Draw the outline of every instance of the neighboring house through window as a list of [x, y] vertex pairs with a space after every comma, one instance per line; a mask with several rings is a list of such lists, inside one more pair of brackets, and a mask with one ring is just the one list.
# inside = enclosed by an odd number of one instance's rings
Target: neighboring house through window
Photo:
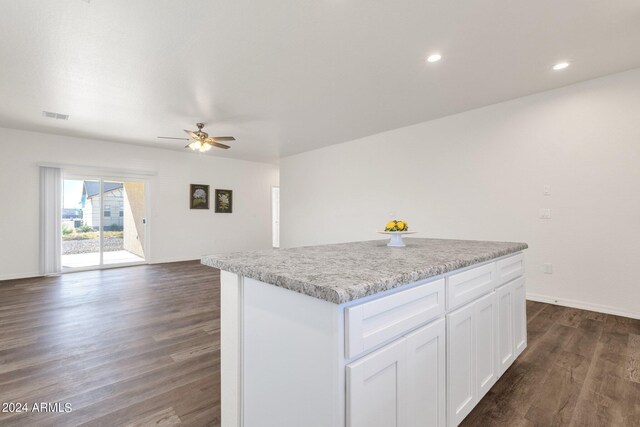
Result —
[[90, 226], [97, 230], [101, 222], [100, 214], [102, 213], [102, 225], [105, 230], [122, 229], [124, 220], [124, 190], [122, 182], [103, 182], [103, 195], [101, 191], [100, 181], [90, 181], [86, 180], [84, 184], [82, 199], [83, 209], [83, 220], [85, 224]]

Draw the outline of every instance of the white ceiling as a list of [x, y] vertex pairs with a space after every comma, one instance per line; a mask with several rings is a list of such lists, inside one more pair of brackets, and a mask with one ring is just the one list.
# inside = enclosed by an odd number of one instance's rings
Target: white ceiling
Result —
[[[184, 142], [157, 140], [159, 135], [180, 137], [199, 120], [209, 125], [204, 129], [215, 135], [234, 135], [238, 140], [229, 151], [213, 150], [207, 154], [277, 163], [277, 158], [640, 66], [640, 2], [636, 0], [456, 0], [319, 0], [309, 1], [297, 0], [161, 0], [9, 0], [0, 2], [0, 126], [87, 137], [183, 150]], [[71, 115], [69, 122], [42, 117], [42, 109]], [[424, 57], [435, 51], [443, 53], [443, 61], [426, 65]], [[551, 71], [552, 64], [565, 59], [573, 64], [562, 72]]]

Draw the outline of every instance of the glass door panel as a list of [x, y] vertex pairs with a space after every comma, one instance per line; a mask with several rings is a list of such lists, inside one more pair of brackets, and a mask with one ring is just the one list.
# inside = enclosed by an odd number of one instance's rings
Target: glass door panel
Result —
[[145, 182], [118, 180], [81, 179], [73, 177], [63, 179], [62, 246], [62, 267], [67, 270], [72, 269], [98, 267], [105, 265], [140, 263], [145, 261]]
[[135, 263], [145, 261], [145, 249], [145, 191], [143, 182], [127, 181], [104, 181], [103, 212], [103, 264]]
[[101, 213], [100, 180], [63, 179], [62, 242], [62, 269], [93, 267], [100, 265], [100, 225]]

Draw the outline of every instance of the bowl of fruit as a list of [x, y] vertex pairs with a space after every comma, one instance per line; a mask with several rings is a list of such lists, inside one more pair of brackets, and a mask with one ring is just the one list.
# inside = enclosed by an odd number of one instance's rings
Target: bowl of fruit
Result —
[[402, 247], [406, 246], [402, 239], [402, 235], [417, 233], [414, 231], [409, 231], [408, 223], [406, 221], [398, 220], [390, 220], [386, 225], [384, 231], [378, 231], [382, 234], [390, 235], [390, 240], [387, 246], [390, 247]]

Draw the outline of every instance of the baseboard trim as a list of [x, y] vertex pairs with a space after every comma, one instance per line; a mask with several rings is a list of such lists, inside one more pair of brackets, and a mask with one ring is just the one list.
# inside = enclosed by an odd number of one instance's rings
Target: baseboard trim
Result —
[[202, 259], [199, 257], [195, 258], [189, 257], [185, 258], [171, 259], [153, 260], [150, 264], [161, 264], [178, 262], [195, 261], [199, 261]]
[[38, 277], [42, 277], [43, 275], [38, 272], [39, 273], [21, 273], [5, 275], [1, 275], [0, 277], [0, 281], [13, 280], [31, 278]]
[[546, 303], [563, 306], [580, 309], [604, 313], [636, 319], [640, 319], [640, 313], [635, 313], [609, 306], [574, 300], [558, 298], [550, 296], [537, 294], [527, 293], [526, 298], [529, 300]]
[[[188, 257], [186, 258], [155, 260], [151, 262], [144, 262], [135, 264], [131, 264], [96, 267], [92, 267], [84, 269], [76, 269], [59, 273], [57, 274], [67, 274], [76, 272], [100, 270], [101, 269], [120, 268], [134, 266], [153, 264], [159, 264], [189, 261], [200, 261], [201, 258], [196, 258]], [[14, 280], [32, 278], [45, 276], [38, 272], [36, 273], [20, 273], [4, 275], [0, 275], [0, 281]]]

